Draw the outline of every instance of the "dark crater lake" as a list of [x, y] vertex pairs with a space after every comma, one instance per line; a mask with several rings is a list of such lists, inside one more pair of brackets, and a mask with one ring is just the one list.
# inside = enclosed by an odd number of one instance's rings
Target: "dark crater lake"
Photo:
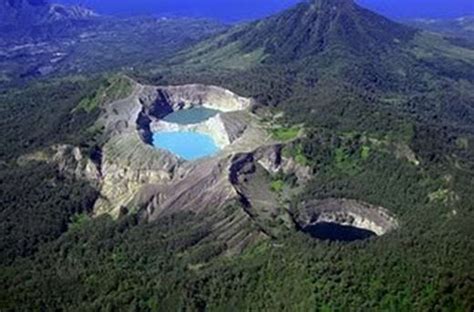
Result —
[[189, 109], [185, 109], [174, 112], [164, 117], [163, 120], [167, 122], [180, 124], [183, 125], [196, 124], [205, 121], [218, 114], [220, 111], [203, 107], [196, 107]]
[[367, 239], [371, 237], [376, 235], [374, 232], [367, 230], [351, 226], [337, 224], [337, 223], [322, 222], [306, 226], [302, 230], [303, 232], [317, 239], [335, 241], [348, 242]]

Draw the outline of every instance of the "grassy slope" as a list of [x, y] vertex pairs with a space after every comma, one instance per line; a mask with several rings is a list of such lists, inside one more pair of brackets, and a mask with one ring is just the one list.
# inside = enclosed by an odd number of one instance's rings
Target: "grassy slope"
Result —
[[81, 100], [78, 105], [74, 110], [74, 112], [82, 110], [89, 113], [101, 108], [105, 104], [110, 103], [120, 99], [127, 98], [133, 90], [133, 82], [125, 76], [112, 76], [92, 95]]

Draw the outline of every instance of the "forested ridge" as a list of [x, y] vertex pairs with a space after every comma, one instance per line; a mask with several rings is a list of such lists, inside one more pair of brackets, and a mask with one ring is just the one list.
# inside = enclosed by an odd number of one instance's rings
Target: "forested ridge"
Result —
[[92, 150], [94, 134], [91, 129], [99, 113], [98, 109], [89, 113], [82, 110], [75, 110], [82, 98], [94, 92], [97, 85], [105, 82], [102, 78], [86, 80], [54, 82], [46, 85], [34, 84], [26, 90], [15, 89], [0, 95], [2, 120], [0, 126], [2, 134], [0, 147], [0, 177], [1, 231], [2, 240], [0, 250], [2, 263], [7, 264], [18, 256], [28, 256], [35, 252], [38, 246], [60, 236], [67, 228], [72, 216], [78, 213], [89, 212], [97, 196], [97, 192], [88, 182], [69, 178], [60, 173], [57, 164], [49, 162], [54, 154], [49, 149], [53, 146], [63, 144], [79, 146], [86, 150]]
[[[297, 217], [303, 203], [314, 199], [349, 198], [384, 207], [396, 216], [400, 228], [382, 236], [350, 243], [316, 240], [294, 228], [283, 228], [278, 234], [236, 253], [214, 236], [212, 219], [205, 215], [183, 212], [146, 223], [133, 213], [114, 219], [106, 215], [94, 217], [91, 209], [98, 194], [92, 182], [65, 174], [50, 159], [52, 146], [63, 144], [77, 146], [89, 157], [103, 144], [101, 129], [94, 126], [109, 96], [113, 99], [123, 96], [129, 87], [123, 78], [109, 77], [71, 78], [29, 84], [23, 88], [5, 90], [0, 95], [0, 232], [0, 311], [66, 310], [71, 311], [435, 311], [472, 311], [474, 307], [474, 202], [472, 192], [474, 188], [474, 69], [472, 51], [400, 26], [387, 30], [387, 25], [370, 31], [363, 30], [382, 22], [377, 16], [350, 7], [336, 16], [319, 11], [307, 15], [303, 5], [261, 22], [237, 27], [225, 34], [204, 42], [161, 65], [145, 70], [132, 70], [128, 74], [139, 81], [157, 85], [191, 83], [204, 83], [222, 86], [258, 100], [254, 112], [262, 118], [275, 118], [290, 129], [295, 125], [304, 125], [304, 135], [284, 147], [284, 152], [310, 168], [311, 179], [299, 193], [284, 203], [290, 215]], [[316, 25], [312, 32], [294, 32], [293, 45], [283, 45], [285, 26], [300, 27], [301, 15]], [[231, 55], [251, 55], [251, 64], [222, 64], [229, 43], [244, 44]], [[295, 183], [291, 177], [281, 177], [278, 184], [265, 186], [277, 193], [284, 185]], [[380, 50], [373, 44], [369, 50], [353, 41], [368, 39], [372, 43], [386, 39]], [[357, 24], [357, 33], [341, 35], [341, 26]], [[434, 42], [441, 43], [435, 51], [428, 55], [425, 50]], [[191, 63], [178, 64], [183, 55], [190, 56]], [[255, 48], [267, 57], [256, 60]], [[350, 35], [352, 40], [340, 45], [344, 35]], [[325, 23], [332, 23], [331, 32], [326, 32]], [[315, 51], [307, 50], [320, 39]], [[273, 38], [274, 47], [265, 38]]]

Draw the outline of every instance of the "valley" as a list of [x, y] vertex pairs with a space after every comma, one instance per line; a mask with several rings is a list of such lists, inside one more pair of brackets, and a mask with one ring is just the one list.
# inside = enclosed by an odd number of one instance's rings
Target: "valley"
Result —
[[[141, 17], [119, 18], [108, 16], [103, 16], [87, 11], [72, 17], [58, 13], [53, 18], [49, 16], [56, 6], [45, 3], [37, 10], [33, 8], [27, 13], [33, 15], [18, 28], [8, 24], [9, 18], [4, 18], [0, 23], [0, 88], [6, 88], [37, 79], [55, 79], [71, 75], [89, 75], [98, 74], [108, 71], [129, 71], [151, 62], [156, 64], [179, 50], [213, 34], [225, 30], [226, 26], [217, 22], [199, 19], [185, 18], [167, 18]], [[0, 6], [1, 14], [7, 14], [2, 7], [3, 2]], [[71, 7], [79, 12], [79, 8]]]

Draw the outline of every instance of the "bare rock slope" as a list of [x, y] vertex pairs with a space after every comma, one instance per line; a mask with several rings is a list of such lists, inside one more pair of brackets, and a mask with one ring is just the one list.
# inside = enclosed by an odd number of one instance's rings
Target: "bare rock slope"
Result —
[[[99, 122], [105, 129], [107, 140], [102, 150], [100, 198], [94, 207], [97, 215], [106, 213], [116, 217], [124, 213], [137, 212], [143, 220], [152, 220], [181, 211], [190, 211], [213, 218], [216, 235], [230, 240], [235, 239], [235, 246], [243, 246], [257, 239], [271, 235], [265, 228], [265, 222], [281, 217], [277, 210], [279, 204], [275, 194], [270, 191], [268, 185], [268, 172], [260, 163], [271, 164], [272, 169], [278, 168], [282, 164], [274, 162], [281, 158], [262, 151], [268, 149], [273, 150], [277, 144], [251, 111], [254, 101], [237, 95], [228, 90], [213, 86], [193, 85], [167, 87], [136, 85], [131, 96], [108, 105]], [[213, 137], [221, 149], [218, 155], [188, 162], [165, 150], [157, 149], [150, 144], [153, 131], [183, 130], [204, 132]], [[167, 123], [162, 119], [171, 112], [201, 106], [215, 109], [221, 112], [210, 119], [194, 125], [182, 125]], [[261, 183], [262, 192], [256, 196], [247, 190], [245, 180], [252, 180]]]

